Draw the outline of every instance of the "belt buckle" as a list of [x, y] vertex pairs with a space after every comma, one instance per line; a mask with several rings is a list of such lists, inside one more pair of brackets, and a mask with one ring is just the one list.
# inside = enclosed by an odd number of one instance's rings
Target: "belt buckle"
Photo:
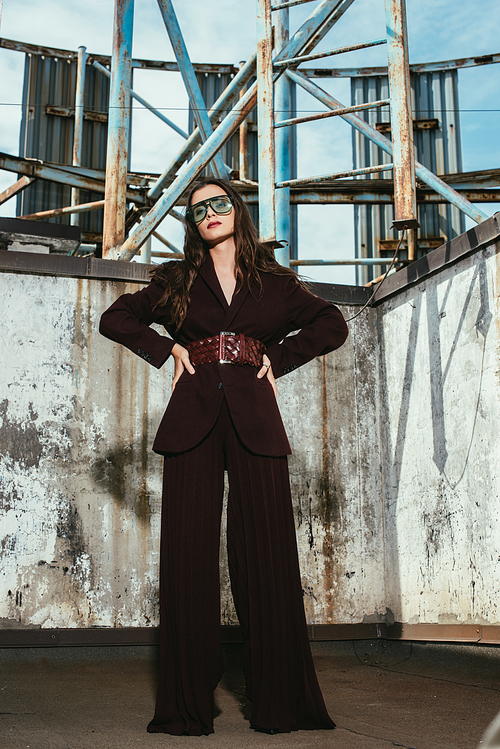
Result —
[[224, 358], [225, 351], [224, 342], [225, 344], [224, 337], [230, 335], [234, 336], [237, 335], [233, 332], [225, 331], [221, 331], [219, 335], [219, 353], [218, 364], [233, 364], [234, 362], [230, 360]]

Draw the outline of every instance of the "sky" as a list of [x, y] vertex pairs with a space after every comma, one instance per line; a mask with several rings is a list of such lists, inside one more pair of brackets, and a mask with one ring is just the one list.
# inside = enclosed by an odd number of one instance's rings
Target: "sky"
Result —
[[[500, 0], [484, 0], [480, 3], [458, 3], [454, 0], [407, 0], [410, 64], [499, 53]], [[9, 39], [74, 50], [83, 44], [89, 53], [111, 54], [114, 0], [3, 0], [0, 35]], [[230, 63], [236, 65], [250, 56], [256, 47], [256, 0], [173, 0], [179, 23], [193, 62]], [[490, 65], [461, 70], [459, 75], [463, 162], [464, 172], [500, 167], [500, 65]], [[299, 258], [354, 258], [353, 208], [349, 206], [299, 206]], [[298, 176], [303, 177], [352, 169], [351, 127], [337, 117], [320, 122], [301, 125], [298, 129]], [[138, 104], [133, 113], [132, 134], [132, 170], [162, 172], [181, 145], [183, 139]], [[0, 49], [0, 151], [18, 155], [24, 61], [24, 54]], [[356, 0], [316, 49], [320, 51], [385, 36], [385, 0]], [[133, 88], [185, 130], [188, 118], [187, 97], [179, 74], [154, 71], [135, 71]], [[135, 0], [133, 56], [139, 58], [175, 60], [156, 0]], [[386, 64], [386, 52], [383, 46], [321, 60], [321, 66], [348, 67]], [[332, 283], [354, 283], [354, 269], [343, 267], [304, 269], [307, 278]], [[318, 83], [346, 105], [350, 103], [350, 79], [323, 80]], [[182, 226], [172, 218], [167, 218], [160, 229], [175, 245], [182, 246]], [[315, 2], [290, 9], [290, 32], [294, 32], [315, 6]], [[322, 111], [322, 105], [301, 92], [297, 98], [300, 112]], [[15, 181], [15, 175], [0, 171], [0, 192]], [[14, 215], [14, 199], [0, 206], [0, 216]], [[500, 209], [500, 205], [484, 204], [480, 208], [489, 215]], [[153, 248], [161, 249], [154, 239]]]

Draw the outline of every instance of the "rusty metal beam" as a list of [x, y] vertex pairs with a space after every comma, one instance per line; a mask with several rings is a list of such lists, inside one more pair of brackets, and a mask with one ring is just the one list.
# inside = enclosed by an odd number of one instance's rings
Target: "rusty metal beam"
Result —
[[[77, 187], [87, 190], [104, 193], [104, 180], [91, 175], [105, 175], [101, 172], [84, 168], [76, 168], [45, 163], [39, 160], [16, 157], [0, 152], [0, 169], [67, 185], [71, 187]], [[144, 204], [144, 197], [139, 191], [127, 190], [127, 200], [140, 204]]]
[[[288, 266], [290, 261], [290, 243], [291, 239], [290, 220], [290, 187], [283, 187], [275, 190], [275, 208], [276, 238], [282, 243], [281, 247], [275, 249], [275, 258], [281, 265]], [[279, 129], [274, 133], [275, 147], [275, 182], [282, 182], [290, 179], [290, 129]], [[275, 97], [274, 118], [290, 116], [291, 90], [291, 84], [289, 79], [283, 75], [276, 81], [274, 92]], [[285, 7], [274, 15], [275, 52], [279, 53], [285, 48], [289, 41], [289, 11], [285, 2]]]
[[257, 88], [258, 134], [259, 214], [260, 239], [265, 242], [275, 240], [276, 236], [275, 211], [274, 143], [273, 67], [272, 54], [271, 0], [257, 0]]
[[485, 188], [500, 186], [500, 169], [492, 169], [469, 172], [446, 174], [440, 176], [447, 184], [454, 185], [456, 189], [469, 189], [480, 185]]
[[[60, 106], [47, 104], [45, 107], [45, 113], [52, 116], [69, 117], [75, 117], [75, 108], [73, 107]], [[107, 123], [108, 121], [108, 112], [84, 111], [83, 116], [84, 120], [96, 122]]]
[[[478, 56], [410, 65], [410, 73], [429, 72], [467, 68], [500, 63], [500, 53], [492, 53]], [[0, 48], [31, 54], [35, 54], [69, 60], [77, 60], [77, 51], [48, 47], [4, 38], [0, 38]], [[302, 69], [304, 73], [312, 77], [360, 77], [376, 75], [387, 75], [387, 67], [381, 66], [345, 68]], [[179, 68], [176, 62], [133, 58], [132, 63], [133, 68], [143, 69], [160, 70], [168, 72], [179, 72]], [[203, 63], [192, 62], [195, 72], [200, 73], [237, 74], [237, 69], [233, 64]], [[89, 63], [95, 60], [104, 65], [110, 65], [110, 56], [93, 53], [89, 53]], [[350, 5], [354, 0], [348, 0]], [[341, 12], [346, 12], [344, 7]]]
[[74, 214], [97, 210], [104, 207], [105, 201], [101, 200], [83, 204], [67, 206], [62, 208], [58, 208], [34, 213], [18, 217], [19, 219], [30, 220], [37, 220], [56, 217], [61, 215]]
[[386, 38], [345, 46], [322, 52], [308, 55], [303, 55], [292, 58], [279, 61], [275, 63], [275, 67], [285, 67], [293, 65], [298, 65], [311, 60], [320, 59], [366, 48], [386, 44], [387, 42]]
[[[83, 148], [84, 99], [86, 62], [87, 58], [85, 46], [80, 46], [78, 50], [77, 75], [75, 101], [74, 135], [73, 146], [73, 154], [72, 165], [76, 167], [81, 166]], [[80, 192], [78, 188], [72, 188], [71, 193], [71, 205], [74, 206], [78, 205], [80, 200]], [[73, 225], [79, 225], [79, 218], [77, 213], [72, 213], [70, 223]]]
[[[248, 122], [245, 118], [241, 124], [239, 130], [239, 175], [240, 179], [245, 180], [248, 178]], [[244, 95], [247, 87], [242, 87], [239, 96], [240, 100]], [[244, 66], [244, 61], [240, 61], [240, 71]]]
[[131, 59], [133, 27], [134, 0], [115, 0], [113, 42], [113, 49], [110, 90], [105, 192], [105, 203], [103, 227], [103, 258], [115, 258], [125, 238], [125, 223], [128, 155], [130, 111], [131, 69]]
[[[72, 61], [77, 59], [77, 51], [55, 48], [32, 44], [4, 38], [0, 38], [0, 48], [8, 49], [31, 55], [39, 55]], [[143, 69], [160, 70], [170, 72], [179, 72], [179, 67], [176, 62], [172, 62], [157, 60], [148, 60], [136, 58], [132, 60], [132, 68]], [[198, 73], [209, 73], [234, 75], [237, 71], [233, 64], [205, 63], [193, 63], [194, 70]], [[110, 56], [92, 53], [88, 53], [89, 64], [97, 61], [104, 66], [110, 64], [111, 60]]]
[[390, 104], [394, 174], [395, 221], [405, 220], [413, 221], [417, 218], [414, 150], [413, 137], [411, 92], [408, 54], [405, 0], [385, 0], [388, 53], [388, 71], [391, 106]]
[[307, 3], [313, 0], [284, 0], [280, 5], [278, 0], [278, 4], [271, 7], [271, 11], [278, 11], [299, 5]]
[[170, 259], [179, 259], [179, 260], [184, 258], [184, 255], [181, 253], [172, 252], [152, 251], [151, 253], [151, 257], [156, 257]]
[[298, 187], [306, 185], [314, 185], [317, 183], [328, 182], [340, 178], [364, 175], [371, 173], [376, 173], [384, 171], [389, 171], [393, 169], [394, 164], [386, 164], [376, 166], [360, 168], [360, 169], [346, 171], [334, 174], [288, 180], [284, 182], [276, 184], [276, 187]]
[[29, 177], [24, 175], [19, 179], [11, 186], [0, 193], [0, 205], [4, 203], [21, 192], [32, 183], [36, 179], [33, 177]]
[[[436, 72], [450, 70], [467, 68], [500, 63], [500, 54], [492, 54], [466, 58], [462, 58], [454, 60], [416, 64], [410, 64], [410, 73], [417, 73]], [[350, 77], [348, 78], [375, 76], [380, 75], [384, 76], [388, 74], [388, 69], [384, 66], [374, 66], [372, 67], [346, 68], [314, 68], [302, 69], [302, 72], [310, 77], [331, 78]]]
[[275, 123], [275, 128], [280, 128], [313, 121], [319, 120], [352, 112], [385, 106], [390, 103], [390, 99], [384, 99], [351, 106], [343, 109], [319, 113], [302, 117], [279, 121]]
[[[329, 204], [382, 205], [393, 204], [394, 200], [393, 185], [392, 180], [339, 180], [334, 184], [323, 183], [312, 185], [304, 185], [299, 188], [291, 188], [290, 204]], [[472, 189], [461, 189], [457, 190], [461, 196], [474, 203], [500, 203], [500, 188], [492, 189]], [[258, 205], [258, 195], [256, 187], [247, 182], [243, 183], [237, 181], [232, 183], [246, 203], [250, 205]], [[449, 202], [445, 197], [429, 189], [417, 189], [417, 203], [438, 205]]]
[[[83, 167], [76, 168], [68, 165], [60, 165], [29, 158], [23, 158], [0, 152], [0, 169], [18, 173], [64, 184], [88, 190], [104, 193], [104, 171], [96, 170]], [[149, 182], [148, 176], [129, 172], [127, 179], [130, 185], [145, 188]], [[127, 200], [140, 204], [145, 202], [144, 194], [136, 190], [127, 190]]]

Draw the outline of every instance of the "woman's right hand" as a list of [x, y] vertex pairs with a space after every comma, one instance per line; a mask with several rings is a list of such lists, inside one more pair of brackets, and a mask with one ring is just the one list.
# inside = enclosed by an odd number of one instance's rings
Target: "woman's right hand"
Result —
[[172, 348], [171, 353], [174, 358], [175, 363], [174, 376], [172, 383], [172, 394], [178, 381], [185, 369], [191, 374], [195, 374], [195, 370], [189, 359], [189, 354], [188, 350], [176, 342]]

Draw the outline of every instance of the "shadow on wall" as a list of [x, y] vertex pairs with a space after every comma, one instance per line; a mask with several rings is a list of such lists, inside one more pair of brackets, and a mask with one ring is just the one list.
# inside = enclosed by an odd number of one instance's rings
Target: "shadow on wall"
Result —
[[148, 524], [153, 510], [147, 481], [148, 469], [148, 436], [146, 432], [140, 439], [133, 443], [120, 445], [109, 451], [102, 457], [92, 462], [91, 469], [92, 478], [99, 488], [111, 495], [117, 504], [131, 512], [144, 524]]
[[[426, 464], [426, 435], [421, 431], [422, 446], [415, 443], [416, 436], [407, 430], [417, 417], [417, 410], [429, 412], [421, 418], [428, 426], [430, 456], [438, 472], [432, 479], [432, 465], [428, 465], [428, 478], [435, 501], [414, 523], [423, 522], [422, 538], [425, 543], [428, 567], [444, 545], [453, 540], [452, 516], [456, 514], [453, 500], [454, 492], [466, 474], [480, 411], [487, 337], [493, 318], [491, 309], [485, 253], [481, 252], [471, 259], [469, 281], [460, 286], [457, 275], [452, 275], [446, 282], [444, 293], [440, 296], [439, 279], [430, 279], [423, 287], [415, 287], [412, 293], [401, 300], [401, 304], [409, 304], [412, 308], [407, 340], [404, 372], [400, 382], [401, 391], [395, 443], [391, 446], [390, 427], [386, 426], [387, 450], [386, 504], [392, 539], [392, 551], [388, 562], [392, 584], [393, 595], [401, 597], [400, 561], [399, 557], [400, 543], [396, 521], [400, 499], [402, 471], [406, 472], [405, 481], [409, 481], [409, 463], [414, 469], [413, 483], [423, 480], [422, 470]], [[420, 358], [418, 345], [422, 330], [422, 307], [425, 302], [426, 310], [428, 363]], [[385, 361], [383, 378], [385, 382], [384, 407], [388, 414], [389, 399], [398, 396], [387, 392], [391, 377], [390, 362]], [[416, 403], [415, 399], [428, 392], [429, 402]], [[474, 334], [481, 351], [474, 348]], [[456, 377], [451, 376], [452, 364]], [[428, 387], [423, 384], [427, 375]], [[445, 317], [447, 329], [443, 329]]]

